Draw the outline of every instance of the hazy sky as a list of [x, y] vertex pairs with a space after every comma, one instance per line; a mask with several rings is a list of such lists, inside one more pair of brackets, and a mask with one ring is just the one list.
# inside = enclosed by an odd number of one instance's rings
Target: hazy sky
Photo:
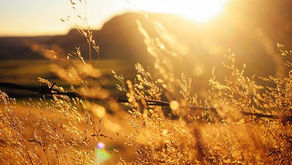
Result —
[[[61, 22], [60, 19], [69, 15], [73, 15], [70, 3], [70, 0], [0, 0], [0, 36], [35, 35], [59, 34], [64, 33], [69, 30], [70, 25]], [[88, 13], [87, 15], [90, 25], [96, 28], [100, 28], [102, 24], [116, 14], [131, 10], [145, 10], [155, 12], [162, 12], [182, 15], [190, 19], [198, 21], [207, 20], [220, 12], [224, 3], [229, 0], [87, 0], [88, 3], [87, 8]]]
[[[69, 25], [61, 22], [59, 18], [65, 17], [68, 15], [72, 15], [72, 12], [69, 0], [0, 0], [0, 36], [15, 35], [34, 35], [63, 33], [69, 29]], [[126, 9], [130, 8], [130, 4], [123, 0], [88, 0], [88, 15], [90, 23], [97, 28], [104, 21], [110, 18], [115, 14], [119, 12], [125, 11]]]

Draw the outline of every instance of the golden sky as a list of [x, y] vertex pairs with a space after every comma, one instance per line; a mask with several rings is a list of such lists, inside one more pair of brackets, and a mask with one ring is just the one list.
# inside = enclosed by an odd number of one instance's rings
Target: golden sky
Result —
[[[70, 29], [70, 25], [61, 22], [60, 19], [73, 14], [69, 0], [0, 0], [0, 36], [14, 36], [45, 35], [52, 34], [52, 35], [65, 33]], [[176, 14], [184, 16], [185, 18], [200, 22], [207, 21], [221, 12], [223, 5], [226, 0], [87, 0], [88, 3], [87, 8], [87, 16], [90, 25], [95, 28], [100, 28], [102, 24], [116, 14], [136, 10], [144, 10], [154, 12], [158, 12]]]

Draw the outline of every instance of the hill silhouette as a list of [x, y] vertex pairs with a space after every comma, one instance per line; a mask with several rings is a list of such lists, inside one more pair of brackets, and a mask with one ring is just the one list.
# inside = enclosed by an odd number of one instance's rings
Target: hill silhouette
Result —
[[[220, 15], [209, 23], [199, 24], [175, 15], [148, 13], [147, 18], [141, 13], [125, 13], [114, 17], [104, 24], [100, 30], [93, 30], [94, 39], [100, 47], [100, 59], [120, 59], [147, 62], [151, 61], [146, 48], [143, 37], [137, 27], [136, 20], [140, 20], [143, 26], [151, 35], [155, 36], [155, 32], [152, 26], [153, 21], [160, 22], [181, 43], [190, 49], [187, 54], [189, 59], [187, 62], [199, 61], [207, 65], [212, 65], [218, 63], [219, 59], [226, 53], [227, 49], [234, 51], [242, 63], [248, 64], [254, 70], [274, 68], [280, 58], [276, 56], [277, 52], [276, 43], [281, 43], [291, 48], [292, 46], [291, 38], [292, 34], [292, 12], [290, 9], [292, 2], [288, 0], [279, 1], [275, 0], [266, 1], [264, 0], [236, 0], [230, 2], [227, 6], [226, 12]], [[34, 43], [50, 46], [54, 45], [64, 50], [64, 52], [69, 52], [80, 46], [82, 51], [86, 52], [87, 47], [85, 41], [81, 36], [76, 29], [71, 29], [66, 35], [52, 36], [28, 37], [8, 37], [0, 38], [0, 59], [39, 59], [43, 57], [30, 49], [30, 45]], [[270, 74], [275, 69], [270, 69]], [[85, 58], [88, 56], [84, 54]]]

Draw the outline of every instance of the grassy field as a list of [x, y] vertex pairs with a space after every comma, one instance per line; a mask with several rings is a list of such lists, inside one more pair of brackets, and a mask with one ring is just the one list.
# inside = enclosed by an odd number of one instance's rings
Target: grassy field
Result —
[[[99, 52], [99, 47], [93, 38], [93, 32], [89, 29], [78, 28], [78, 32], [86, 39], [88, 52], [83, 53], [78, 47], [71, 53], [58, 53], [42, 45], [35, 45], [35, 51], [51, 60], [20, 60], [0, 61], [0, 82], [8, 82], [28, 86], [37, 86], [42, 85], [40, 90], [36, 90], [44, 97], [37, 97], [31, 92], [0, 88], [0, 164], [69, 164], [100, 165], [104, 164], [133, 165], [153, 165], [234, 164], [291, 164], [292, 160], [292, 50], [278, 43], [277, 54], [269, 40], [261, 40], [268, 50], [275, 58], [270, 58], [276, 67], [252, 57], [249, 61], [256, 63], [250, 67], [230, 49], [224, 54], [207, 56], [206, 52], [190, 58], [188, 51], [162, 24], [156, 21], [150, 21], [146, 24], [135, 20], [142, 36], [149, 55], [152, 59], [151, 65], [143, 65], [148, 60], [135, 64], [130, 61], [107, 60], [91, 61], [93, 51]], [[87, 6], [87, 0], [70, 0], [73, 11], [78, 5]], [[252, 47], [240, 39], [229, 41], [245, 48]], [[127, 37], [119, 37], [110, 31], [113, 36], [109, 41], [120, 41], [124, 43]], [[238, 36], [254, 37], [255, 34], [238, 33]], [[87, 26], [88, 18], [76, 15]], [[206, 41], [206, 45], [212, 46], [212, 42]], [[198, 37], [195, 35], [185, 34], [189, 37]], [[236, 17], [230, 17], [228, 24]], [[216, 38], [212, 32], [209, 38]], [[225, 29], [228, 34], [232, 29]], [[276, 73], [277, 67], [281, 71]], [[258, 63], [264, 64], [261, 68]]]
[[[63, 88], [88, 96], [82, 99], [60, 95], [38, 98], [26, 91], [3, 90], [9, 94], [0, 91], [0, 151], [0, 164], [93, 164], [97, 165], [104, 164], [227, 164], [290, 164], [292, 156], [291, 99], [291, 63], [292, 51], [286, 51], [284, 46], [280, 45], [279, 50], [287, 60], [283, 65], [288, 74], [278, 77], [270, 76], [265, 78], [252, 76], [245, 74], [245, 67], [238, 67], [235, 62], [236, 58], [232, 53], [226, 56], [223, 65], [224, 70], [219, 70], [219, 75], [225, 76], [223, 80], [216, 77], [215, 68], [210, 74], [208, 88], [205, 92], [206, 97], [202, 97], [191, 88], [198, 80], [194, 82], [184, 73], [176, 74], [181, 66], [176, 64], [178, 59], [168, 60], [169, 56], [163, 56], [161, 46], [149, 38], [148, 44], [155, 58], [153, 70], [148, 70], [140, 64], [135, 65], [129, 61], [101, 60], [87, 63], [83, 61], [63, 63], [52, 63], [48, 61], [6, 61], [1, 64], [0, 81], [15, 83], [28, 86], [38, 85], [37, 77], [42, 77], [50, 81], [42, 80], [42, 84], [52, 87], [52, 81], [57, 83], [54, 89], [62, 92]], [[122, 104], [114, 97], [117, 92], [127, 97], [126, 103]], [[86, 98], [94, 98], [99, 101], [94, 101]], [[119, 92], [114, 91], [116, 84]], [[112, 70], [118, 73], [113, 75]], [[262, 84], [258, 80], [266, 82]], [[102, 143], [102, 147], [97, 146]], [[14, 96], [18, 97], [15, 101]]]
[[[6, 82], [15, 83], [20, 85], [31, 86], [39, 86], [38, 77], [44, 78], [56, 83], [56, 84], [65, 88], [69, 87], [67, 82], [61, 79], [53, 72], [51, 67], [54, 63], [48, 60], [7, 60], [0, 63], [0, 82]], [[103, 87], [115, 93], [115, 87], [117, 80], [113, 76], [112, 71], [125, 75], [129, 78], [133, 78], [134, 72], [133, 73], [134, 67], [134, 62], [129, 61], [115, 60], [99, 60], [94, 62], [94, 66], [102, 72], [103, 77], [97, 80]], [[5, 89], [6, 92], [15, 97], [33, 96], [33, 93], [26, 91], [17, 91], [9, 89]]]

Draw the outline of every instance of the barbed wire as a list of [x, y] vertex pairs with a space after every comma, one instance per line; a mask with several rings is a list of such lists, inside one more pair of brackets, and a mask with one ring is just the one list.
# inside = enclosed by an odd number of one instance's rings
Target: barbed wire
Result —
[[[71, 98], [77, 98], [94, 101], [105, 101], [109, 99], [102, 99], [97, 97], [85, 95], [75, 92], [62, 91], [52, 88], [56, 85], [54, 84], [50, 86], [50, 87], [46, 85], [36, 86], [29, 87], [12, 83], [2, 82], [0, 82], [0, 88], [7, 88], [21, 90], [25, 90], [29, 91], [36, 92], [40, 95], [47, 95], [51, 96], [56, 95], [60, 95], [67, 96]], [[273, 115], [258, 113], [240, 111], [241, 114], [247, 116], [252, 116], [256, 117], [256, 119], [264, 118], [277, 119], [281, 119], [281, 117], [277, 115]], [[145, 100], [148, 106], [155, 106], [168, 107], [170, 106], [170, 102], [157, 100]], [[206, 107], [192, 106], [189, 106], [180, 108], [189, 108], [192, 110], [201, 110], [208, 111], [208, 110], [216, 113], [217, 114], [216, 108], [212, 107]], [[122, 103], [129, 103], [129, 102], [127, 97], [117, 96], [110, 99], [115, 99], [117, 102]], [[292, 116], [288, 116], [288, 121], [292, 120]]]

